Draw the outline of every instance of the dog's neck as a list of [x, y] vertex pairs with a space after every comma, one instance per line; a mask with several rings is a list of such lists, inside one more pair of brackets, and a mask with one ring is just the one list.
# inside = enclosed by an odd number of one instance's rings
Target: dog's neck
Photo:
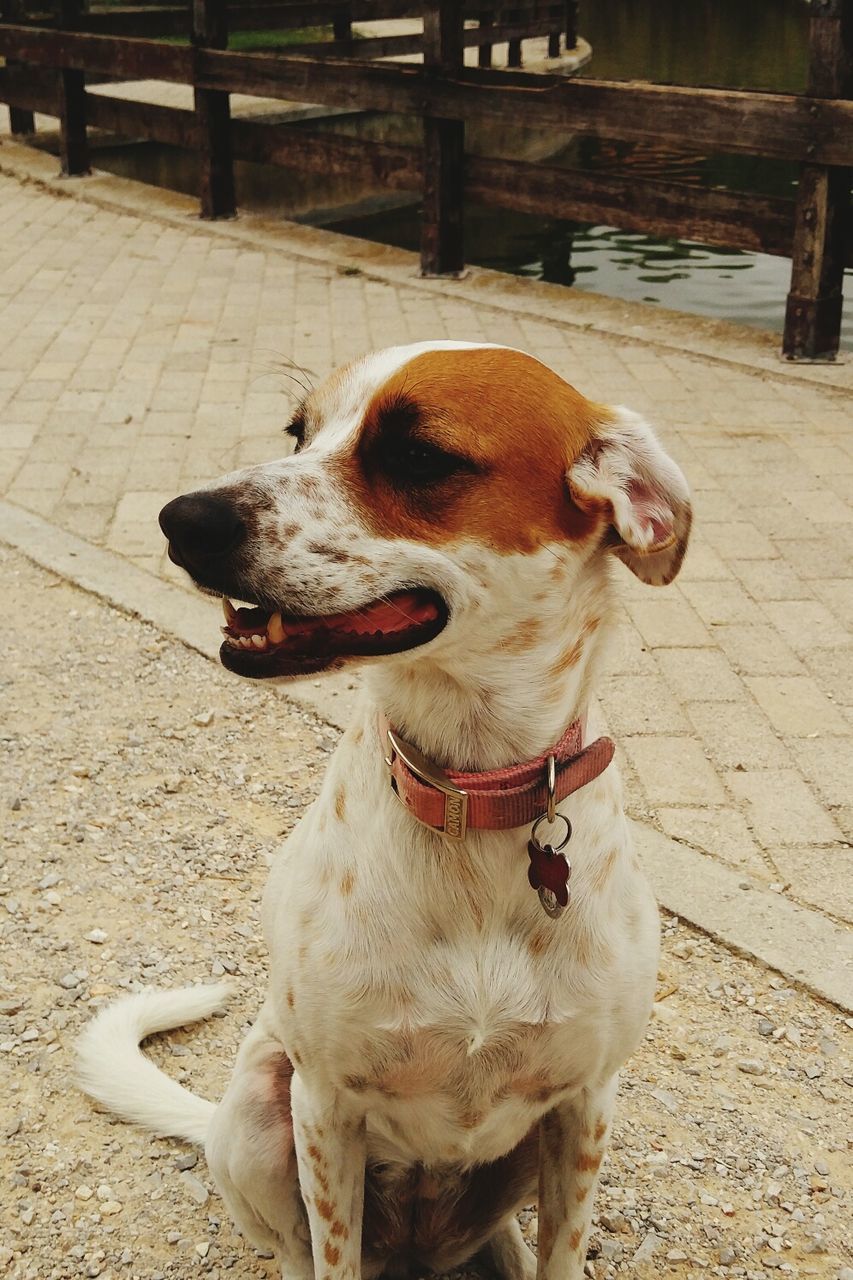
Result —
[[441, 768], [466, 772], [499, 768], [532, 759], [552, 746], [571, 722], [586, 713], [610, 605], [607, 575], [603, 574], [585, 583], [568, 599], [555, 594], [537, 605], [535, 635], [527, 620], [509, 619], [506, 626], [493, 631], [486, 644], [475, 641], [449, 658], [402, 660], [370, 668], [365, 681], [375, 708], [408, 741]]

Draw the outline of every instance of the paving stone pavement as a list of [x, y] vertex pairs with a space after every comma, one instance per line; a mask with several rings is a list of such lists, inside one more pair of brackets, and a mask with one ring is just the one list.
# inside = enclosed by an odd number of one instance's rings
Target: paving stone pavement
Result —
[[279, 456], [287, 445], [280, 432], [302, 391], [291, 361], [313, 380], [368, 348], [432, 338], [486, 340], [529, 349], [592, 398], [627, 404], [653, 421], [690, 480], [695, 502], [695, 537], [678, 582], [656, 593], [622, 574], [621, 607], [601, 699], [621, 754], [631, 812], [673, 837], [837, 920], [853, 921], [853, 502], [853, 424], [849, 367], [799, 370], [767, 361], [768, 342], [748, 336], [703, 354], [686, 349], [700, 321], [684, 316], [665, 343], [649, 338], [602, 331], [614, 305], [583, 299], [584, 326], [560, 320], [548, 287], [489, 276], [483, 290], [415, 279], [413, 261], [394, 250], [397, 275], [367, 269], [348, 264], [345, 238], [312, 232], [313, 260], [302, 230], [283, 224], [253, 238], [250, 223], [200, 225], [176, 199], [141, 189], [137, 203], [102, 198], [111, 180], [97, 179], [98, 204], [79, 183], [71, 199], [10, 174], [2, 158], [22, 148], [0, 147], [0, 199], [4, 213], [0, 268], [0, 492], [11, 502], [175, 582], [155, 518], [164, 501], [229, 469]]

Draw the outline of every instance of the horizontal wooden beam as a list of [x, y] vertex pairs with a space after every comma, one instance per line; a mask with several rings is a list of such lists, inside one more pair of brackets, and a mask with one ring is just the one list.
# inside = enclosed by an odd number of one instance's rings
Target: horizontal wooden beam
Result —
[[836, 166], [853, 166], [853, 101], [778, 94], [585, 80], [468, 67], [451, 76], [420, 65], [360, 62], [299, 56], [295, 51], [275, 56], [184, 48], [153, 41], [0, 25], [0, 54], [37, 65], [76, 68], [124, 79], [153, 78], [213, 89], [344, 107], [406, 113], [469, 121], [488, 119], [611, 138], [677, 143], [689, 138], [693, 146]]
[[169, 36], [188, 35], [191, 27], [189, 5], [181, 8], [153, 6], [139, 7], [141, 8], [94, 11], [89, 11], [81, 17], [80, 30], [92, 33], [131, 37], [150, 38]]
[[172, 82], [193, 84], [194, 50], [188, 47], [172, 46], [158, 41], [0, 24], [0, 55], [15, 57], [17, 48], [21, 50], [20, 59], [35, 66], [76, 69], [109, 75], [116, 79], [156, 78]]

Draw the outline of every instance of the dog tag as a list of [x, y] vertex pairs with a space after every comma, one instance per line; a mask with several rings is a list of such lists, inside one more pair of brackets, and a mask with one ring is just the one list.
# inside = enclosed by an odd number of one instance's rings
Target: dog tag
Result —
[[541, 845], [535, 838], [531, 838], [528, 844], [530, 863], [528, 871], [528, 879], [531, 886], [537, 890], [541, 905], [548, 916], [554, 918], [560, 917], [570, 901], [570, 891], [568, 883], [571, 873], [571, 866], [567, 858], [561, 853], [554, 850], [549, 844]]

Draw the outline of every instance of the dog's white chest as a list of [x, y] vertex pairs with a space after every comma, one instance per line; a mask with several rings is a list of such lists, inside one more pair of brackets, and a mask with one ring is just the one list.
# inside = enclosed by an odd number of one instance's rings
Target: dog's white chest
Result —
[[589, 1015], [533, 955], [526, 943], [497, 935], [480, 940], [479, 947], [439, 943], [419, 953], [413, 949], [379, 972], [374, 957], [363, 956], [364, 968], [350, 951], [347, 962], [328, 974], [320, 1002], [320, 982], [296, 989], [286, 1015], [285, 1045], [302, 1063], [323, 1063], [332, 1074], [326, 1083], [365, 1106], [370, 1131], [383, 1151], [390, 1148], [403, 1159], [433, 1164], [497, 1159], [520, 1142], [541, 1114], [596, 1073], [605, 1050], [599, 1034], [600, 1020]]

